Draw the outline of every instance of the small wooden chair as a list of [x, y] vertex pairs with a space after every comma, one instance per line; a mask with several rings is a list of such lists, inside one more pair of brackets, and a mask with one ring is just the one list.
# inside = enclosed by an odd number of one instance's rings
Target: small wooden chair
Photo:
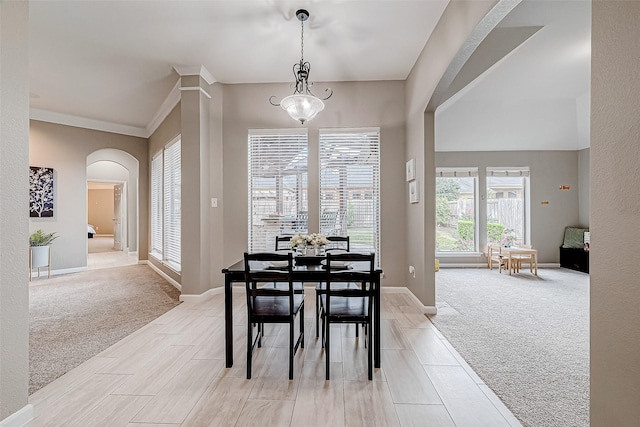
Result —
[[502, 246], [495, 244], [493, 244], [488, 246], [487, 256], [489, 269], [492, 270], [493, 268], [493, 264], [496, 263], [498, 264], [499, 271], [501, 274], [502, 269], [508, 267], [507, 265], [508, 261], [502, 253]]
[[[533, 255], [529, 254], [513, 254], [511, 258], [513, 262], [512, 268], [515, 273], [519, 272], [523, 263], [529, 263], [530, 272], [533, 273]], [[518, 247], [526, 249], [531, 249], [533, 246], [521, 244]]]

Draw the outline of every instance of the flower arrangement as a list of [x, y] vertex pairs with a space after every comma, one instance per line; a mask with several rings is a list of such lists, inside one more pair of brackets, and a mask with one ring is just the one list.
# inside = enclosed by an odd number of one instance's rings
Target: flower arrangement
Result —
[[303, 235], [299, 233], [291, 237], [290, 244], [291, 248], [295, 248], [299, 247], [308, 246], [317, 247], [327, 245], [329, 242], [325, 235], [318, 233], [314, 233], [307, 235]]
[[501, 242], [503, 246], [508, 247], [512, 246], [515, 242], [516, 241], [515, 230], [508, 228], [506, 228], [503, 233], [503, 236]]

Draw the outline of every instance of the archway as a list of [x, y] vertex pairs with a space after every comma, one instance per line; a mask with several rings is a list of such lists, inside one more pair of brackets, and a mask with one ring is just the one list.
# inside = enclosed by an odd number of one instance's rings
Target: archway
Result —
[[[138, 239], [139, 217], [138, 195], [139, 171], [139, 161], [126, 152], [115, 149], [101, 149], [87, 155], [87, 219], [89, 219], [90, 203], [102, 203], [102, 225], [97, 225], [98, 229], [93, 231], [98, 235], [108, 234], [113, 236], [111, 250], [124, 252], [118, 260], [110, 260], [103, 266], [110, 266], [137, 263], [139, 243]], [[114, 203], [122, 203], [121, 209], [114, 209]], [[100, 215], [96, 216], [94, 211], [94, 222], [99, 221]], [[109, 225], [109, 216], [116, 220]], [[89, 239], [88, 238], [87, 251], [89, 247]], [[116, 215], [115, 211], [122, 212]]]

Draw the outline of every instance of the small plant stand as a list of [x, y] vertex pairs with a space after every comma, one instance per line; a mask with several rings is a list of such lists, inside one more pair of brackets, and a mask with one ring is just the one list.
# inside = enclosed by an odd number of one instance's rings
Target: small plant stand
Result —
[[50, 278], [51, 268], [51, 248], [48, 246], [31, 246], [29, 253], [29, 281], [32, 281], [33, 269], [37, 269], [37, 277], [40, 278], [40, 268], [47, 267], [47, 278]]

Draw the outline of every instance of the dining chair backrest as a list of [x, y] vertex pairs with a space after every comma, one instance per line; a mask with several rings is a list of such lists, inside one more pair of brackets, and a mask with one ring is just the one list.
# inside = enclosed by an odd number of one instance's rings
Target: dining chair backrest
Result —
[[283, 235], [281, 236], [276, 236], [275, 239], [275, 250], [277, 251], [279, 250], [290, 249], [290, 241], [292, 237], [293, 236], [287, 235]]
[[[291, 309], [293, 306], [294, 284], [292, 279], [293, 263], [293, 256], [291, 252], [285, 254], [269, 252], [263, 252], [259, 253], [244, 253], [245, 278], [247, 297], [247, 303], [251, 309], [255, 297], [260, 296], [289, 296]], [[264, 282], [275, 282], [287, 284], [289, 286], [269, 287], [261, 287], [256, 284]]]
[[[328, 296], [339, 294], [343, 296], [361, 296], [364, 294], [373, 293], [375, 264], [375, 253], [356, 253], [350, 252], [335, 254], [328, 252], [325, 265], [327, 273], [326, 278], [326, 292]], [[362, 283], [361, 289], [331, 289], [331, 283], [337, 282], [351, 282]]]
[[326, 247], [326, 250], [329, 251], [337, 249], [340, 250], [346, 250], [348, 253], [350, 250], [350, 240], [349, 236], [326, 236], [329, 243]]

